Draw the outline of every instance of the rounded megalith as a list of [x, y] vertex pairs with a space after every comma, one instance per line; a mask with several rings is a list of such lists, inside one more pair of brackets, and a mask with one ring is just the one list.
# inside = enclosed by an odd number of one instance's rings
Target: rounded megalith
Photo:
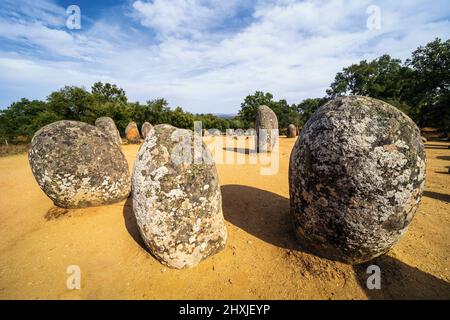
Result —
[[49, 198], [59, 207], [68, 208], [79, 208], [113, 203], [122, 200], [129, 195], [131, 184], [127, 161], [119, 146], [111, 140], [109, 136], [95, 126], [80, 122], [64, 120], [52, 123], [39, 130], [32, 139], [29, 152], [29, 162], [36, 181]]
[[222, 212], [221, 193], [216, 168], [211, 155], [205, 144], [195, 139], [192, 130], [178, 129], [169, 125], [157, 125], [151, 131], [139, 150], [134, 166], [132, 181], [133, 209], [142, 238], [152, 254], [165, 265], [175, 268], [193, 267], [205, 258], [218, 252], [224, 248], [227, 237], [227, 233]]
[[99, 117], [95, 122], [95, 126], [102, 130], [105, 133], [118, 145], [120, 146], [122, 142], [119, 131], [118, 130], [112, 118], [108, 117]]
[[145, 139], [152, 128], [153, 126], [148, 122], [144, 122], [141, 128], [141, 132], [143, 139]]
[[287, 129], [287, 134], [286, 132], [287, 138], [295, 138], [297, 135], [297, 129], [295, 125], [291, 124], [290, 124]]
[[420, 202], [425, 182], [425, 153], [419, 129], [411, 119], [398, 109], [382, 101], [366, 97], [351, 96], [334, 99], [318, 109], [303, 128], [293, 148], [290, 159], [289, 180], [291, 211], [293, 215], [296, 234], [303, 247], [318, 255], [352, 264], [358, 264], [372, 259], [387, 252], [401, 237], [414, 216]]
[[278, 121], [276, 115], [268, 106], [262, 105], [258, 109], [255, 121], [256, 139], [255, 138], [256, 147], [257, 152], [271, 152], [277, 142], [279, 133], [278, 130]]
[[128, 142], [133, 144], [137, 144], [141, 142], [141, 137], [136, 123], [134, 122], [130, 122], [126, 128], [125, 130], [125, 134]]

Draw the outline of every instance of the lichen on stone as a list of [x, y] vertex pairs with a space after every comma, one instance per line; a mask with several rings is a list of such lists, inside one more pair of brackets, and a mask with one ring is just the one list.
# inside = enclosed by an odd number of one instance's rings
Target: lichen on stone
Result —
[[[173, 161], [172, 155], [178, 148], [181, 142], [189, 141], [189, 151], [193, 153], [193, 133], [189, 130], [180, 129], [167, 125], [157, 125], [151, 129], [145, 141], [141, 146], [134, 165], [132, 181], [133, 207], [141, 235], [150, 251], [161, 262], [173, 268], [193, 267], [203, 259], [223, 249], [225, 245], [227, 234], [222, 212], [220, 188], [215, 164], [210, 162], [194, 163], [191, 155], [191, 162]], [[208, 158], [209, 152], [203, 143], [201, 152]]]
[[359, 263], [369, 260], [386, 252], [400, 239], [416, 212], [423, 191], [425, 175], [425, 154], [419, 130], [412, 120], [399, 110], [388, 104], [378, 100], [359, 96], [337, 98], [329, 102], [317, 110], [304, 127], [292, 151], [290, 162], [289, 176], [291, 208], [295, 223], [295, 229], [300, 242], [306, 247], [320, 255], [350, 263]]

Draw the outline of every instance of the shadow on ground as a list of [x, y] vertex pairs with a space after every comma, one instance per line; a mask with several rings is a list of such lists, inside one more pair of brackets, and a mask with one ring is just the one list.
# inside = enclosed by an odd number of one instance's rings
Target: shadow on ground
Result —
[[125, 226], [128, 232], [135, 242], [143, 249], [149, 253], [151, 252], [147, 249], [147, 248], [140, 234], [137, 223], [136, 218], [134, 214], [133, 209], [132, 197], [130, 196], [125, 203], [123, 209], [123, 215]]
[[[369, 262], [353, 267], [357, 279], [359, 284], [366, 294], [369, 299], [450, 299], [450, 283], [436, 277], [404, 263], [394, 258], [385, 255], [377, 258]], [[376, 265], [380, 267], [381, 275], [381, 290], [376, 289], [370, 290], [366, 286], [367, 278], [371, 275], [366, 273], [368, 265]]]
[[447, 145], [433, 144], [428, 144], [428, 143], [424, 145], [425, 149], [449, 149]]
[[223, 150], [225, 151], [234, 152], [242, 154], [246, 154], [255, 153], [254, 149], [245, 148], [229, 147], [224, 147]]
[[436, 192], [428, 191], [424, 191], [423, 195], [427, 197], [431, 198], [445, 202], [450, 203], [450, 195], [446, 194], [444, 194]]
[[450, 161], [450, 156], [437, 156], [436, 159], [444, 160], [449, 161]]
[[299, 249], [294, 235], [291, 218], [289, 212], [289, 199], [271, 192], [243, 185], [225, 185], [221, 187], [222, 194], [223, 210], [225, 220], [266, 242], [279, 247], [289, 249]]

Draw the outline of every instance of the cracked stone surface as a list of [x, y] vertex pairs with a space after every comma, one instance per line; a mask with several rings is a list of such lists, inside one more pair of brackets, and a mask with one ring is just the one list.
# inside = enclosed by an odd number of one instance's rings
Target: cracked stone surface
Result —
[[255, 140], [257, 152], [270, 152], [273, 150], [274, 146], [277, 141], [278, 137], [278, 121], [276, 115], [268, 106], [262, 105], [258, 109], [255, 121], [255, 128], [257, 136]]
[[[197, 142], [199, 152], [195, 153], [193, 149], [194, 136], [192, 131], [181, 129], [168, 125], [157, 125], [150, 130], [149, 135], [140, 148], [134, 166], [132, 181], [133, 209], [142, 238], [152, 254], [161, 262], [170, 267], [177, 268], [192, 267], [196, 265], [202, 260], [218, 252], [224, 248], [227, 237], [227, 232], [223, 217], [221, 201], [221, 193], [216, 168], [211, 155], [201, 138]], [[200, 159], [203, 153], [203, 163], [194, 159]]]
[[291, 212], [294, 218], [295, 230], [301, 245], [318, 255], [352, 264], [362, 263], [385, 253], [402, 237], [415, 214], [422, 196], [425, 179], [425, 153], [419, 130], [411, 119], [393, 106], [378, 100], [366, 97], [352, 96], [335, 99], [320, 107], [305, 125], [291, 153], [289, 173]]
[[297, 129], [295, 125], [291, 124], [290, 124], [287, 129], [287, 137], [290, 138], [294, 138], [298, 135], [297, 133]]
[[57, 206], [65, 208], [79, 208], [113, 203], [124, 199], [129, 195], [131, 184], [127, 161], [119, 146], [114, 142], [101, 130], [94, 126], [80, 122], [63, 120], [48, 125], [37, 131], [32, 140], [28, 156], [31, 169], [38, 184], [45, 193]]
[[95, 126], [102, 130], [105, 133], [118, 145], [120, 146], [122, 144], [122, 140], [120, 136], [120, 134], [112, 118], [108, 117], [99, 117], [95, 122]]
[[125, 134], [127, 139], [129, 143], [136, 144], [141, 142], [141, 137], [136, 123], [134, 122], [130, 122], [126, 128], [125, 130]]
[[153, 126], [148, 122], [144, 122], [141, 128], [141, 132], [143, 139], [145, 139], [152, 128]]

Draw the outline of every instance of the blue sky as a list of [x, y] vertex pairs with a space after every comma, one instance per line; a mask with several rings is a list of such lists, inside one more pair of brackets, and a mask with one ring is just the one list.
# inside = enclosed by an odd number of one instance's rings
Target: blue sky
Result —
[[[191, 112], [236, 113], [244, 97], [258, 90], [272, 92], [277, 99], [284, 98], [290, 103], [297, 103], [308, 97], [321, 97], [332, 81], [336, 73], [346, 66], [364, 59], [371, 59], [386, 53], [405, 60], [418, 45], [423, 45], [437, 37], [448, 40], [450, 33], [450, 6], [447, 0], [350, 1], [338, 0], [325, 1], [263, 0], [128, 0], [124, 1], [52, 0], [0, 0], [0, 109], [23, 97], [31, 99], [45, 99], [49, 93], [66, 85], [90, 86], [97, 81], [112, 82], [125, 89], [130, 100], [143, 102], [159, 97], [167, 98], [171, 107], [180, 106]], [[81, 8], [81, 30], [71, 30], [66, 27], [66, 9], [71, 3]], [[380, 28], [367, 28], [367, 20], [374, 18], [370, 5], [379, 8]]]

